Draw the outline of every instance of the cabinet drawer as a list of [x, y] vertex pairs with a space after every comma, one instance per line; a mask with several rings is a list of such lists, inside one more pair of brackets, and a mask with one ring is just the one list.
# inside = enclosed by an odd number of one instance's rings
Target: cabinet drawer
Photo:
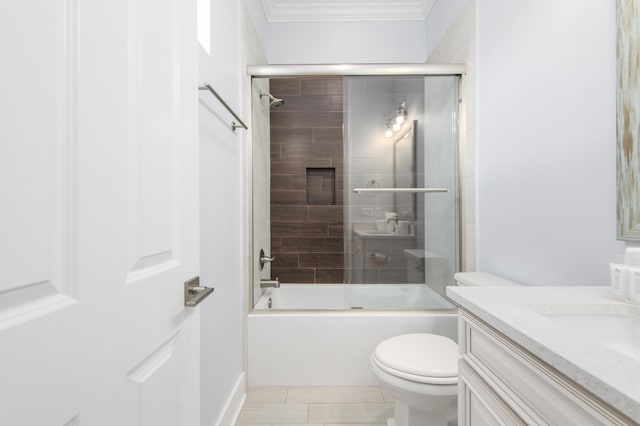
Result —
[[473, 369], [465, 360], [460, 360], [459, 365], [459, 373], [460, 377], [458, 393], [459, 397], [458, 418], [458, 424], [461, 426], [481, 426], [514, 425], [523, 426], [527, 423], [519, 418], [515, 412], [509, 408], [509, 407]]
[[591, 425], [614, 424], [624, 425], [633, 423], [613, 409], [599, 400], [536, 357], [467, 311], [460, 309], [460, 349], [462, 357], [485, 380], [492, 385], [492, 389], [521, 417], [531, 424], [568, 424]]

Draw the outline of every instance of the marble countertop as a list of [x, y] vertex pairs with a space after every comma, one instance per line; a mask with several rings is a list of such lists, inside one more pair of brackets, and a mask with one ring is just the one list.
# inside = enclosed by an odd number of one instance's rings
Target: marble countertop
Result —
[[[560, 306], [562, 310], [572, 309], [577, 313], [598, 310], [600, 314], [609, 310], [640, 309], [635, 306], [614, 299], [608, 287], [541, 287], [505, 286], [502, 279], [494, 277], [498, 282], [502, 282], [502, 286], [447, 287], [447, 296], [466, 309], [606, 402], [634, 420], [640, 422], [640, 360], [612, 349], [589, 337], [589, 330], [576, 330], [559, 325], [553, 319], [554, 309]], [[489, 285], [492, 277], [487, 274], [478, 274], [485, 285]], [[635, 326], [632, 334], [636, 335], [636, 343], [640, 346], [640, 328], [636, 331]], [[474, 279], [472, 274], [461, 274], [468, 278]]]
[[403, 239], [415, 238], [415, 234], [409, 234], [391, 233], [384, 231], [379, 231], [371, 229], [356, 229], [352, 232], [357, 236], [364, 239], [375, 239], [373, 238], [382, 239]]

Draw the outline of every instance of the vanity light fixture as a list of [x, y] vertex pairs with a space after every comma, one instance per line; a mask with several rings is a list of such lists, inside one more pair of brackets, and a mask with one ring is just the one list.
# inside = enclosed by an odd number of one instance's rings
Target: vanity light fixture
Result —
[[396, 116], [395, 120], [397, 124], [401, 125], [406, 121], [408, 113], [406, 108], [406, 104], [405, 100], [403, 100], [396, 111]]
[[404, 123], [407, 121], [408, 113], [406, 106], [406, 101], [402, 100], [398, 106], [393, 116], [387, 120], [386, 125], [385, 135], [387, 138], [391, 138], [395, 132], [400, 131]]

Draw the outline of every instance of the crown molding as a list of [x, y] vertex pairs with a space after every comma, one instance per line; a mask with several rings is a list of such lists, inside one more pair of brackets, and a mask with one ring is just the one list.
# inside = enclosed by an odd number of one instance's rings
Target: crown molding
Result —
[[341, 21], [424, 21], [435, 0], [305, 0], [261, 0], [267, 21], [272, 22], [318, 22]]

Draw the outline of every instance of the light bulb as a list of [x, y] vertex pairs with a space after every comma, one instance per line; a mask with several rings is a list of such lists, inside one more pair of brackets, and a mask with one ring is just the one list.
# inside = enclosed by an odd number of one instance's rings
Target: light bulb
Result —
[[404, 114], [401, 114], [397, 115], [395, 120], [397, 124], [402, 124], [406, 121], [405, 120]]
[[393, 128], [394, 131], [399, 131], [401, 129], [401, 125], [397, 122], [395, 123], [394, 123], [392, 128]]
[[387, 129], [385, 133], [385, 135], [387, 138], [391, 138], [393, 135], [393, 133], [391, 129]]

